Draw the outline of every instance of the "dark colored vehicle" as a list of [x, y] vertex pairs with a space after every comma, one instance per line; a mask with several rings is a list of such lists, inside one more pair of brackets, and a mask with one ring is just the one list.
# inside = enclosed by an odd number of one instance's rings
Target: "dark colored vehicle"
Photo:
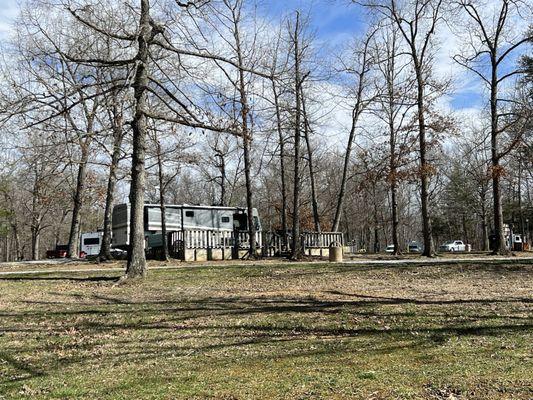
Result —
[[[56, 248], [53, 250], [48, 250], [46, 253], [46, 258], [50, 259], [57, 258], [66, 258], [68, 254], [68, 245], [56, 245]], [[86, 253], [82, 251], [81, 251], [79, 255], [80, 258], [84, 258], [86, 257]]]
[[46, 254], [47, 259], [58, 258], [66, 258], [68, 253], [68, 245], [56, 245], [56, 246], [54, 250], [48, 250]]

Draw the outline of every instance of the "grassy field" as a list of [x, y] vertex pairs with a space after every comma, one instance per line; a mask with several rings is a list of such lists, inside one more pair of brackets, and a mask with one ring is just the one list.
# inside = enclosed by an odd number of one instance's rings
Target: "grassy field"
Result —
[[144, 282], [114, 287], [117, 272], [50, 273], [31, 276], [0, 276], [0, 399], [78, 399], [286, 399], [533, 399], [532, 265], [515, 263], [511, 265], [358, 266], [314, 264], [184, 267], [174, 270], [152, 271]]

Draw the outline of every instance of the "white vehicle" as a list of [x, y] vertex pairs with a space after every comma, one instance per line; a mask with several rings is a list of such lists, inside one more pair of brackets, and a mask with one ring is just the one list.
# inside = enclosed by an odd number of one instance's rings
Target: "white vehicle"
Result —
[[466, 245], [460, 240], [453, 240], [455, 241], [450, 241], [446, 242], [442, 245], [439, 247], [439, 251], [444, 252], [462, 252], [466, 251]]
[[[247, 208], [237, 207], [207, 206], [182, 204], [184, 205], [165, 205], [166, 229], [168, 233], [180, 231], [199, 230], [210, 231], [243, 232], [247, 230]], [[119, 204], [114, 206], [112, 217], [112, 247], [126, 249], [129, 245], [130, 221], [131, 204]], [[157, 204], [144, 204], [144, 227], [146, 240], [159, 240], [152, 235], [160, 235], [162, 228], [161, 207]], [[255, 207], [252, 214], [256, 232], [261, 233], [261, 224]]]
[[395, 249], [394, 245], [388, 245], [385, 250], [386, 253], [393, 253]]
[[99, 254], [101, 246], [103, 236], [103, 232], [89, 232], [81, 234], [81, 243], [80, 252], [84, 253], [87, 256], [95, 256]]

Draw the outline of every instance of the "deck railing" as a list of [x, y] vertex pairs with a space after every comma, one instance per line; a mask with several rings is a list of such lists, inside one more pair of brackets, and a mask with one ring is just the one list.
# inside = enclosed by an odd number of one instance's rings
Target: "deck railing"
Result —
[[[180, 231], [172, 232], [170, 242], [173, 243], [179, 242], [183, 248], [190, 249], [225, 249], [234, 248], [236, 244], [240, 248], [245, 248], [249, 247], [249, 232], [241, 232], [210, 230], [186, 230], [184, 231]], [[262, 247], [262, 236], [260, 231], [255, 234], [257, 247]], [[234, 242], [237, 238], [237, 243]]]
[[[207, 250], [222, 249], [227, 255], [229, 251], [233, 252], [234, 257], [239, 257], [240, 251], [250, 248], [248, 232], [242, 232], [211, 230], [185, 230], [183, 231], [175, 231], [170, 233], [168, 243], [172, 256], [183, 259], [186, 257], [185, 253], [190, 250]], [[301, 232], [299, 243], [304, 254], [315, 255], [322, 255], [322, 250], [328, 249], [332, 243], [338, 243], [344, 245], [343, 233], [339, 232]], [[278, 232], [256, 232], [255, 237], [257, 250], [261, 250], [261, 254], [266, 257], [279, 256], [287, 253], [291, 251], [292, 241], [292, 234], [288, 233], [285, 238]], [[320, 250], [318, 253], [314, 250]]]
[[302, 234], [303, 244], [305, 248], [329, 248], [331, 244], [336, 243], [343, 245], [343, 234], [340, 232], [303, 232]]
[[[344, 245], [343, 232], [301, 232], [299, 243], [304, 253], [306, 249], [328, 249], [332, 243], [337, 243]], [[292, 250], [292, 232], [287, 232], [285, 239], [282, 233], [276, 232], [267, 232], [264, 234], [265, 240], [264, 238], [263, 254], [266, 256], [274, 256], [289, 252]]]

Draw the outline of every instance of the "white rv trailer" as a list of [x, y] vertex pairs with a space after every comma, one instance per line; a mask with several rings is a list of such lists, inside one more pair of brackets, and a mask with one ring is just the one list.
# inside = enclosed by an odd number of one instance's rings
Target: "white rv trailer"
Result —
[[[185, 231], [189, 230], [234, 231], [247, 231], [247, 208], [197, 205], [182, 205], [165, 205], [165, 211], [167, 232]], [[129, 245], [130, 223], [130, 204], [118, 204], [113, 208], [112, 223], [113, 232], [111, 245], [115, 248], [125, 248]], [[145, 237], [161, 233], [162, 229], [160, 204], [144, 204], [144, 225]], [[261, 231], [261, 226], [257, 210], [253, 208], [253, 218], [256, 231]]]
[[85, 233], [82, 233], [81, 238], [81, 243], [80, 252], [84, 252], [86, 256], [95, 256], [99, 254], [101, 246], [103, 236], [103, 232], [89, 232]]

